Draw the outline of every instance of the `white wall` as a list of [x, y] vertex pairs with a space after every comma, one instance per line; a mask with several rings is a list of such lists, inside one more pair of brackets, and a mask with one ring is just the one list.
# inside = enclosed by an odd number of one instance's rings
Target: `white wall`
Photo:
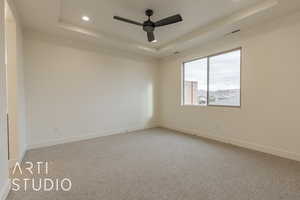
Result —
[[16, 50], [16, 24], [13, 16], [9, 8], [6, 4], [5, 34], [6, 45], [6, 49], [7, 83], [7, 103], [9, 118], [9, 124], [8, 128], [9, 130], [9, 149], [10, 159], [16, 158], [19, 150], [18, 132], [17, 123], [17, 85], [17, 77]]
[[152, 126], [156, 123], [155, 114], [156, 96], [155, 92], [157, 85], [157, 62], [122, 53], [102, 51], [99, 49], [91, 49], [81, 46], [80, 42], [70, 42], [40, 33], [29, 31], [25, 35], [25, 75], [28, 118], [28, 143], [31, 148], [99, 136], [122, 132], [128, 130], [139, 129]]
[[[200, 135], [267, 152], [294, 159], [300, 160], [300, 119], [299, 115], [300, 111], [300, 101], [299, 84], [300, 64], [299, 60], [300, 52], [300, 13], [298, 13], [268, 24], [264, 24], [253, 28], [236, 36], [225, 37], [201, 47], [182, 54], [164, 59], [160, 64], [160, 103], [159, 110], [160, 122], [162, 126], [183, 131], [188, 133]], [[193, 58], [205, 56], [238, 47], [243, 47], [242, 68], [242, 108], [199, 107], [189, 106], [181, 106], [181, 66], [182, 62]]]
[[[15, 106], [15, 116], [14, 120], [16, 127], [15, 143], [14, 143], [16, 151], [13, 156], [14, 156], [16, 160], [20, 159], [25, 150], [26, 145], [25, 136], [26, 138], [25, 125], [26, 127], [25, 114], [24, 79], [23, 69], [22, 40], [22, 30], [16, 10], [12, 1], [8, 0], [8, 3], [11, 9], [13, 17], [15, 18], [15, 27], [16, 34], [14, 37], [13, 45], [15, 45], [15, 57], [13, 60], [13, 69], [11, 75], [14, 81], [13, 84], [15, 89], [14, 94], [16, 98], [14, 102]], [[0, 3], [0, 81], [1, 85], [0, 90], [0, 154], [0, 199], [4, 199], [9, 191], [8, 170], [9, 167], [8, 162], [8, 157], [7, 130], [7, 122], [6, 118], [7, 108], [7, 100], [6, 87], [7, 89], [6, 77], [5, 54], [5, 1], [1, 0]], [[6, 36], [10, 37], [13, 35], [8, 35]]]
[[17, 80], [17, 107], [16, 105], [17, 111], [17, 123], [18, 131], [19, 139], [18, 137], [19, 143], [19, 151], [17, 160], [18, 159], [22, 159], [22, 157], [26, 150], [27, 146], [26, 135], [27, 135], [26, 128], [26, 108], [25, 87], [24, 72], [24, 68], [23, 45], [23, 28], [21, 25], [20, 18], [15, 7], [12, 0], [8, 1], [12, 9], [16, 22], [16, 50], [17, 58], [16, 62], [17, 66], [17, 74], [16, 72]]
[[10, 159], [12, 164], [16, 161], [21, 160], [26, 149], [26, 126], [25, 101], [24, 82], [23, 59], [23, 41], [22, 28], [20, 23], [18, 14], [15, 8], [13, 1], [8, 0], [9, 9], [11, 13], [7, 15], [6, 26], [6, 33], [7, 55], [7, 73], [8, 103], [9, 122], [10, 140]]
[[8, 180], [8, 165], [7, 144], [7, 139], [6, 118], [6, 77], [5, 56], [5, 14], [4, 16], [5, 11], [5, 7], [4, 0], [0, 0], [0, 199], [2, 200], [4, 197], [7, 188]]

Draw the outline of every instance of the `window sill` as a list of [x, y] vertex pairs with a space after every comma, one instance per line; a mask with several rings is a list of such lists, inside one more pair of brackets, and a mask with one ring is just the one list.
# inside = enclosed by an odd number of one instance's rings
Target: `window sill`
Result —
[[206, 108], [228, 108], [237, 109], [241, 109], [241, 106], [234, 106], [218, 105], [188, 105], [182, 104], [179, 106], [184, 107], [199, 107], [203, 108], [201, 107]]

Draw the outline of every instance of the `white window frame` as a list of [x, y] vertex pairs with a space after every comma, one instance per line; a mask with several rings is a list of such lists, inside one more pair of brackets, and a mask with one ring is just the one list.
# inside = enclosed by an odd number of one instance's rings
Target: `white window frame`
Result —
[[[213, 54], [206, 56], [189, 60], [183, 62], [181, 68], [181, 106], [188, 106], [207, 107], [224, 107], [241, 108], [242, 106], [242, 62], [243, 52], [242, 47], [238, 47], [238, 48], [231, 49], [226, 51], [221, 51], [223, 52]], [[238, 105], [215, 105], [209, 104], [209, 77], [210, 69], [209, 71], [210, 63], [210, 58], [213, 57], [228, 53], [234, 52], [235, 51], [240, 51], [240, 104]], [[191, 62], [198, 60], [202, 60], [200, 59], [207, 59], [207, 104], [205, 105], [195, 105], [185, 104], [185, 98], [184, 100], [185, 93], [184, 89], [185, 75], [185, 64]]]

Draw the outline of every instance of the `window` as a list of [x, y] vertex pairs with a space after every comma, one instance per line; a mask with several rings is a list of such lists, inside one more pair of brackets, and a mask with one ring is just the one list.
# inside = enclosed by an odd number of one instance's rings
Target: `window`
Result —
[[241, 48], [233, 50], [227, 52], [183, 63], [183, 104], [187, 105], [220, 106], [229, 106], [240, 107], [240, 77], [241, 55]]

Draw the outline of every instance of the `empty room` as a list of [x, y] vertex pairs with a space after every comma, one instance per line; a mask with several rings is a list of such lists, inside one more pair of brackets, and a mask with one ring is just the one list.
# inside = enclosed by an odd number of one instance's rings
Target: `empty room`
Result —
[[0, 200], [226, 200], [300, 200], [300, 37], [300, 0], [84, 0], [0, 0]]

